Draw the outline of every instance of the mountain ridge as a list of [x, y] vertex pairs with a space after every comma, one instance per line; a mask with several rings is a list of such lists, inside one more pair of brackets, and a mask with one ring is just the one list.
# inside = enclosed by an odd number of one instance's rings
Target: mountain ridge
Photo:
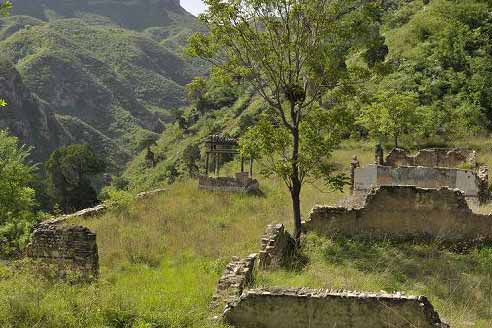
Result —
[[[104, 1], [76, 1], [45, 0], [41, 1], [17, 0], [11, 17], [0, 19], [0, 46], [2, 53], [0, 60], [7, 69], [1, 74], [5, 77], [0, 80], [0, 91], [5, 89], [5, 98], [11, 104], [9, 109], [0, 111], [0, 127], [7, 128], [23, 142], [40, 150], [33, 153], [33, 159], [42, 162], [46, 160], [50, 152], [61, 146], [72, 143], [89, 143], [101, 157], [110, 158], [112, 170], [119, 171], [139, 148], [139, 143], [150, 135], [162, 132], [166, 123], [173, 120], [172, 110], [185, 105], [185, 86], [194, 76], [206, 73], [206, 67], [200, 62], [184, 58], [180, 49], [189, 35], [200, 27], [194, 17], [179, 6], [179, 2], [174, 0]], [[43, 139], [28, 129], [36, 130], [36, 123], [26, 118], [25, 112], [30, 109], [14, 99], [32, 96], [38, 102], [31, 106], [48, 118], [55, 128], [47, 130]], [[152, 16], [136, 25], [141, 12], [150, 12]], [[4, 86], [8, 80], [17, 81], [17, 88]], [[12, 114], [15, 110], [18, 121], [12, 120]], [[23, 132], [19, 125], [24, 126], [27, 130]]]

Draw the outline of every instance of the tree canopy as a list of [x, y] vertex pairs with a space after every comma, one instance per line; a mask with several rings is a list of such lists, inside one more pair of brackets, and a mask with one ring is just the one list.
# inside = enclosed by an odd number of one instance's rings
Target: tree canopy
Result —
[[105, 163], [97, 158], [93, 150], [87, 145], [76, 144], [60, 148], [51, 154], [50, 158], [46, 164], [46, 168], [48, 175], [48, 189], [54, 201], [66, 212], [77, 210], [93, 206], [97, 203], [97, 194], [91, 182], [91, 178], [96, 175], [103, 172], [105, 168]]
[[29, 237], [30, 229], [35, 222], [35, 217], [33, 210], [35, 203], [35, 192], [29, 185], [34, 179], [34, 175], [35, 167], [28, 163], [27, 157], [30, 155], [30, 149], [24, 146], [19, 146], [17, 138], [9, 135], [6, 131], [0, 129], [0, 245], [0, 257], [16, 255], [25, 245]]

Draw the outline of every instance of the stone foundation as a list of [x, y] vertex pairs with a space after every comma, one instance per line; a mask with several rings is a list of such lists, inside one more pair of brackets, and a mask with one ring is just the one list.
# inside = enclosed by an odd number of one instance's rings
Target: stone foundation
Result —
[[295, 253], [295, 241], [285, 229], [284, 224], [278, 224], [274, 225], [268, 225], [261, 241], [261, 249], [259, 255], [259, 267], [262, 269], [277, 269], [287, 265], [294, 255]]
[[96, 241], [96, 234], [92, 232], [87, 228], [79, 226], [64, 226], [41, 224], [34, 231], [31, 236], [31, 241], [26, 250], [26, 255], [30, 258], [51, 269], [56, 270], [55, 275], [63, 278], [67, 277], [84, 280], [91, 280], [97, 278], [99, 266], [98, 263], [98, 251]]
[[483, 215], [474, 213], [468, 206], [464, 193], [459, 190], [446, 188], [436, 189], [427, 189], [410, 186], [382, 186], [370, 191], [363, 206], [359, 208], [328, 206], [317, 206], [313, 208], [307, 221], [303, 223], [304, 232], [314, 232], [331, 237], [337, 235], [349, 237], [360, 237], [376, 239], [436, 239], [446, 241], [464, 241], [483, 240], [492, 241], [492, 215]]
[[237, 302], [228, 306], [224, 313], [225, 321], [237, 328], [316, 328], [339, 327], [366, 328], [388, 328], [392, 327], [407, 328], [426, 328], [449, 327], [442, 322], [430, 302], [424, 296], [404, 296], [397, 294], [369, 294], [353, 292], [341, 292], [322, 290], [300, 289], [256, 289], [246, 291]]
[[237, 173], [235, 177], [217, 177], [201, 176], [198, 178], [199, 184], [199, 188], [202, 189], [214, 191], [228, 192], [245, 193], [252, 193], [259, 192], [259, 184], [257, 180], [249, 178], [247, 173]]

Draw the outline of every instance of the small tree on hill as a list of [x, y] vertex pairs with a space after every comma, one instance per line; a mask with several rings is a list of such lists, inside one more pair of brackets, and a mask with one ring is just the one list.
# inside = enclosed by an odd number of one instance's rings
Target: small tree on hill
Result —
[[28, 186], [34, 179], [34, 173], [35, 167], [27, 163], [27, 158], [30, 153], [30, 149], [23, 146], [18, 146], [18, 139], [10, 135], [5, 131], [0, 130], [0, 246], [0, 257], [7, 257], [17, 254], [27, 242], [29, 237], [30, 229], [35, 222], [35, 216], [33, 213], [35, 194], [34, 190]]
[[105, 168], [105, 164], [95, 156], [96, 155], [89, 146], [77, 144], [63, 147], [52, 153], [46, 164], [46, 168], [48, 175], [48, 185], [49, 191], [54, 201], [58, 203], [62, 210], [66, 212], [77, 210], [93, 206], [97, 203], [97, 194], [91, 183], [90, 178], [95, 175], [102, 173]]
[[201, 158], [200, 147], [196, 144], [189, 144], [184, 150], [182, 156], [182, 160], [188, 175], [191, 177], [195, 177], [199, 172], [199, 167], [197, 163]]
[[366, 128], [374, 136], [379, 138], [390, 137], [394, 142], [394, 146], [398, 148], [400, 139], [403, 135], [410, 134], [415, 134], [419, 131], [420, 121], [418, 110], [419, 102], [416, 94], [409, 92], [400, 92], [393, 90], [380, 93], [376, 97], [375, 101], [371, 104], [363, 109], [358, 122]]
[[[205, 0], [209, 10], [200, 17], [209, 26], [209, 34], [194, 34], [187, 50], [190, 55], [201, 57], [215, 64], [215, 73], [226, 80], [243, 79], [250, 83], [270, 107], [269, 117], [265, 117], [244, 139], [243, 155], [257, 147], [254, 155], [264, 155], [272, 160], [265, 173], [275, 174], [284, 180], [291, 194], [295, 229], [295, 238], [299, 241], [301, 233], [301, 219], [300, 196], [303, 183], [310, 177], [316, 177], [320, 172], [328, 173], [322, 159], [328, 157], [336, 142], [336, 128], [329, 120], [326, 110], [318, 106], [324, 93], [337, 85], [338, 81], [345, 76], [347, 71], [346, 60], [357, 49], [369, 44], [381, 44], [371, 41], [380, 37], [378, 27], [372, 23], [379, 13], [374, 1], [364, 0]], [[340, 188], [340, 179], [326, 179], [332, 187]], [[319, 122], [327, 124], [322, 126]]]

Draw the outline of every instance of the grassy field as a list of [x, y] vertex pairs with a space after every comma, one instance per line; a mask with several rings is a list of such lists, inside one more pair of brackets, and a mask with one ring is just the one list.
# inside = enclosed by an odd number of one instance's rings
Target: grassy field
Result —
[[[277, 181], [261, 179], [264, 196], [236, 195], [198, 191], [195, 181], [182, 181], [168, 187], [168, 191], [152, 199], [131, 204], [96, 218], [80, 222], [97, 232], [102, 277], [93, 285], [74, 285], [46, 280], [26, 270], [0, 265], [0, 327], [199, 327], [218, 328], [217, 324], [207, 321], [210, 315], [208, 305], [219, 276], [232, 255], [244, 256], [259, 250], [260, 236], [268, 223], [284, 223], [291, 229], [289, 196], [284, 185]], [[329, 240], [312, 235], [306, 237], [303, 250], [310, 260], [302, 270], [281, 271], [273, 273], [257, 273], [257, 286], [302, 286], [373, 291], [397, 291], [428, 296], [444, 319], [454, 327], [490, 327], [492, 323], [492, 248], [484, 248], [460, 254], [441, 249], [436, 245], [418, 245]], [[336, 162], [340, 169], [347, 169], [353, 155], [357, 153], [363, 165], [372, 161], [372, 144], [347, 143], [335, 154]], [[339, 193], [324, 193], [319, 186], [306, 186], [303, 192], [302, 210], [305, 216], [316, 203], [332, 203], [346, 195]]]

